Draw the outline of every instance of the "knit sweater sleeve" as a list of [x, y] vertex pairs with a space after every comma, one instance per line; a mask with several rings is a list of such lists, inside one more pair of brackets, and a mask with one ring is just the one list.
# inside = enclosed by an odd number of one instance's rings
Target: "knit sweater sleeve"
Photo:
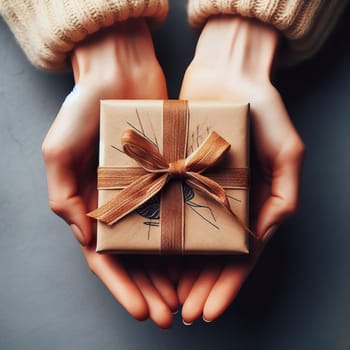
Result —
[[270, 24], [280, 31], [285, 39], [283, 49], [281, 53], [281, 59], [286, 63], [294, 63], [309, 57], [313, 55], [320, 47], [333, 28], [338, 18], [347, 4], [348, 0], [189, 0], [188, 9], [189, 23], [195, 27], [201, 27], [210, 16], [223, 15], [237, 15], [254, 18], [263, 22]]
[[168, 0], [163, 0], [0, 0], [0, 12], [14, 34], [20, 45], [31, 62], [41, 69], [54, 71], [65, 69], [69, 64], [69, 54], [79, 42], [83, 40], [89, 35], [94, 33], [119, 21], [123, 21], [131, 18], [144, 17], [149, 18], [153, 22], [161, 22], [166, 17], [168, 9]]

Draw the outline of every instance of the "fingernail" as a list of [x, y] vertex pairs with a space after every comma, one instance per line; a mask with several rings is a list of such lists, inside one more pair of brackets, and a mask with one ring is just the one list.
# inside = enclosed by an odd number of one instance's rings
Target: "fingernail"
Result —
[[211, 320], [207, 320], [203, 315], [202, 317], [203, 321], [207, 323], [213, 322]]
[[73, 224], [70, 225], [73, 234], [78, 241], [82, 246], [86, 246], [86, 241], [84, 236], [82, 232], [77, 225]]
[[277, 230], [279, 226], [280, 225], [276, 224], [272, 226], [268, 229], [263, 237], [263, 242], [266, 243], [271, 239]]
[[190, 326], [194, 323], [192, 322], [187, 322], [184, 320], [182, 320], [183, 324], [186, 326]]

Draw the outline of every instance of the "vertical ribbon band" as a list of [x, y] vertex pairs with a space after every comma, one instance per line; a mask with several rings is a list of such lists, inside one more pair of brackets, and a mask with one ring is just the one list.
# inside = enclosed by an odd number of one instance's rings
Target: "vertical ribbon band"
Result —
[[[182, 183], [178, 180], [173, 180], [161, 193], [160, 221], [161, 233], [161, 252], [165, 254], [178, 254], [183, 252], [184, 242], [184, 205]], [[188, 105], [187, 101], [173, 101], [164, 101], [163, 108], [163, 155], [170, 165], [179, 160], [185, 159], [188, 133]]]

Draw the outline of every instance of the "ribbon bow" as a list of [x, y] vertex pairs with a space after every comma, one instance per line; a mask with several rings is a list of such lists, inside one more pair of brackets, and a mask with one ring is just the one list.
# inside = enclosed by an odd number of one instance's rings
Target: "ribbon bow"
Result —
[[[130, 157], [137, 161], [146, 172], [146, 174], [141, 176], [119, 192], [105, 204], [88, 214], [90, 217], [95, 218], [109, 225], [112, 225], [143, 204], [162, 190], [167, 183], [172, 180], [181, 180], [186, 182], [190, 186], [206, 196], [211, 198], [220, 204], [231, 213], [234, 217], [238, 218], [232, 211], [224, 189], [215, 181], [201, 174], [203, 172], [214, 165], [224, 154], [230, 148], [230, 144], [215, 132], [211, 132], [199, 147], [185, 159], [180, 159], [169, 163], [152, 143], [138, 133], [133, 130], [125, 130], [122, 135], [121, 141], [124, 152]], [[240, 224], [246, 226], [239, 220]]]

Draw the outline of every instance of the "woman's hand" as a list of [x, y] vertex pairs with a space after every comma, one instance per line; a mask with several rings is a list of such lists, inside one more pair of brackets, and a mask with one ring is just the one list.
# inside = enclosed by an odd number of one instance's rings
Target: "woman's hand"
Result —
[[289, 117], [281, 97], [270, 81], [271, 70], [279, 40], [279, 35], [273, 28], [251, 19], [231, 16], [232, 17], [216, 17], [208, 20], [199, 38], [194, 58], [187, 70], [183, 80], [180, 98], [191, 100], [215, 100], [249, 102], [251, 109], [253, 140], [261, 172], [252, 174], [255, 185], [253, 189], [253, 227], [259, 239], [252, 243], [250, 257], [213, 258], [204, 265], [198, 259], [189, 262], [180, 279], [178, 287], [178, 297], [183, 306], [182, 315], [185, 323], [191, 323], [200, 316], [209, 322], [221, 315], [234, 299], [253, 267], [264, 246], [280, 224], [296, 211], [298, 204], [298, 196], [301, 170], [304, 153], [304, 146]]
[[99, 124], [99, 107], [101, 99], [167, 99], [167, 90], [164, 75], [155, 55], [152, 39], [145, 20], [139, 19], [118, 24], [89, 38], [77, 47], [72, 54], [72, 61], [75, 83], [75, 87], [65, 100], [43, 143], [43, 154], [46, 166], [50, 207], [69, 224], [73, 233], [79, 242], [91, 271], [97, 275], [115, 297], [127, 310], [131, 315], [140, 320], [150, 317], [159, 327], [166, 328], [172, 324], [172, 312], [178, 308], [178, 301], [172, 281], [167, 276], [169, 271], [160, 271], [157, 263], [146, 258], [141, 261], [119, 259], [111, 255], [95, 253], [95, 223], [85, 215], [97, 206], [96, 176]]

